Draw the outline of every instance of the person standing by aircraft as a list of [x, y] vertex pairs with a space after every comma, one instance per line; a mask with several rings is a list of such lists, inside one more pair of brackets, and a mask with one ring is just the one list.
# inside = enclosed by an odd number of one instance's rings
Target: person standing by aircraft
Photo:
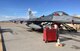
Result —
[[59, 27], [60, 29], [60, 24], [56, 23], [52, 23], [52, 26], [55, 30], [56, 28], [56, 35], [58, 40], [59, 34], [59, 30], [60, 32]]
[[59, 32], [58, 25], [56, 24], [54, 24], [54, 29], [56, 29], [56, 34], [58, 40], [59, 35], [58, 30]]

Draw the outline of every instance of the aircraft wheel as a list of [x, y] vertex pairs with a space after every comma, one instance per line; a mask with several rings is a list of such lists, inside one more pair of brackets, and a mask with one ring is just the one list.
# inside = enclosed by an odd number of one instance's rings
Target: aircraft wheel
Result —
[[32, 30], [35, 30], [33, 27]]

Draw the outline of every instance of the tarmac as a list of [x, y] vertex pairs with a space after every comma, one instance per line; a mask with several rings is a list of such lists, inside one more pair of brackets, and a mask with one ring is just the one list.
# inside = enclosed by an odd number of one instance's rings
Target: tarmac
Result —
[[1, 40], [0, 41], [0, 48], [1, 50], [0, 51], [80, 51], [80, 32], [77, 33], [73, 32], [67, 32], [61, 33], [59, 37], [62, 44], [63, 42], [64, 46], [62, 47], [58, 47], [56, 46], [56, 42], [51, 42], [45, 43], [43, 40], [43, 33], [38, 32], [34, 31], [30, 31], [30, 30], [31, 29], [24, 24], [7, 23], [0, 23], [0, 27], [2, 28], [0, 28], [2, 32], [1, 33], [0, 35], [3, 35], [1, 36], [0, 37], [3, 39]]

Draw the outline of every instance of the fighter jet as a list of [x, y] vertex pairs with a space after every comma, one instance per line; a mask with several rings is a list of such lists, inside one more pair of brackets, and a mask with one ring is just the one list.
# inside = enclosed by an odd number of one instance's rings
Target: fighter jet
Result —
[[[52, 13], [52, 14], [49, 14], [49, 15], [45, 16], [44, 15], [38, 18], [34, 16], [33, 16], [32, 11], [30, 9], [28, 11], [29, 12], [29, 19], [27, 20], [27, 24], [25, 24], [31, 28], [36, 30], [38, 30], [38, 29], [43, 29], [44, 27], [43, 25], [49, 25], [50, 23], [58, 23], [58, 24], [64, 24], [64, 23], [80, 24], [80, 19], [76, 17], [68, 15], [68, 14], [62, 11], [57, 11]], [[43, 25], [42, 24], [43, 24]]]

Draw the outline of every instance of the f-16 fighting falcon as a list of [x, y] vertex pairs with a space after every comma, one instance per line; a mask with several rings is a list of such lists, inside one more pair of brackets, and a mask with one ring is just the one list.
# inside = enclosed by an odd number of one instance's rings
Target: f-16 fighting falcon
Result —
[[26, 25], [33, 29], [38, 30], [39, 29], [43, 29], [45, 24], [46, 27], [46, 25], [50, 25], [56, 23], [58, 26], [59, 28], [60, 24], [69, 23], [76, 24], [80, 24], [80, 19], [76, 17], [68, 15], [68, 14], [62, 11], [57, 11], [50, 14], [46, 16], [44, 16], [44, 15], [38, 18], [32, 14], [32, 12], [29, 8], [28, 13], [29, 11], [29, 19], [27, 20], [27, 24]]

